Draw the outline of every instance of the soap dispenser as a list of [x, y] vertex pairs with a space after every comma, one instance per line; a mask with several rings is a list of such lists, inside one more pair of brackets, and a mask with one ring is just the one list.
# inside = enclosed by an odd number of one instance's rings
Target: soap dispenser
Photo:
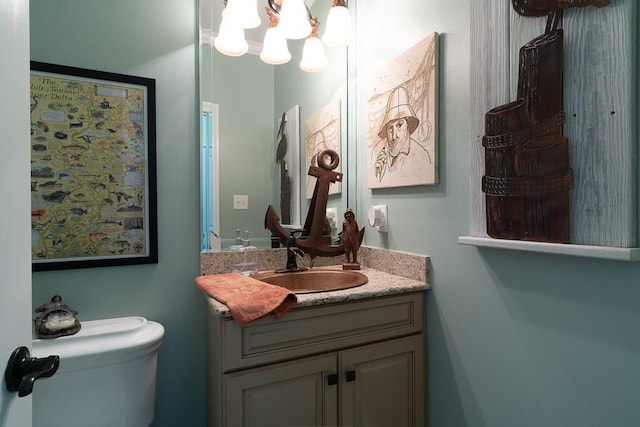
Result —
[[254, 276], [258, 273], [257, 252], [257, 247], [250, 245], [249, 231], [245, 230], [244, 233], [244, 237], [241, 241], [242, 243], [237, 251], [238, 253], [235, 262], [232, 266], [232, 271], [247, 276]]
[[245, 230], [243, 235], [243, 239], [241, 241], [243, 247], [245, 247], [245, 248], [250, 246], [250, 241], [249, 236], [250, 232], [247, 230]]
[[240, 233], [240, 228], [236, 229], [236, 232], [235, 243], [228, 249], [232, 252], [237, 252], [241, 250], [243, 246], [243, 242]]

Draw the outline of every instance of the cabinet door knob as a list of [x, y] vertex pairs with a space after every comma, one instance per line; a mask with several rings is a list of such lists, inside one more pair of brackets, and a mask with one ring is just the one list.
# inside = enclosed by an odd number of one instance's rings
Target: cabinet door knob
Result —
[[349, 382], [355, 381], [356, 377], [356, 372], [355, 370], [351, 370], [346, 372], [346, 381]]
[[336, 385], [338, 381], [338, 375], [336, 374], [328, 374], [327, 377], [327, 384], [330, 385]]

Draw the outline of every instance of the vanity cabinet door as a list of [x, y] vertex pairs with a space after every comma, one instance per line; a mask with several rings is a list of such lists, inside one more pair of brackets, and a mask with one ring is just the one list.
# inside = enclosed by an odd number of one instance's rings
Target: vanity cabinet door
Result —
[[424, 355], [424, 336], [420, 334], [341, 351], [338, 356], [341, 375], [340, 426], [374, 427], [423, 427], [425, 422], [424, 404], [425, 400]]
[[224, 427], [275, 427], [298, 426], [337, 426], [337, 416], [338, 386], [335, 380], [330, 386], [327, 379], [335, 375], [337, 359], [336, 352], [311, 357], [225, 374], [223, 379], [225, 392], [224, 413]]

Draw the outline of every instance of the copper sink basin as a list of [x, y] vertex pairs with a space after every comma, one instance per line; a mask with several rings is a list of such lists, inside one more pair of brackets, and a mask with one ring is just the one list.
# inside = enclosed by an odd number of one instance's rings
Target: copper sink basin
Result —
[[310, 270], [288, 273], [264, 272], [257, 274], [254, 278], [273, 285], [281, 286], [297, 293], [307, 293], [332, 291], [346, 289], [356, 287], [364, 284], [368, 282], [368, 277], [359, 272], [350, 270], [310, 269]]

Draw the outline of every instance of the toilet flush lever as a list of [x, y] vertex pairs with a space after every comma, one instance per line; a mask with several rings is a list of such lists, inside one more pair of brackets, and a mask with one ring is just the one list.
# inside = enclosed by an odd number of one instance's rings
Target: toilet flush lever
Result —
[[5, 381], [6, 387], [9, 392], [18, 392], [18, 397], [24, 397], [32, 393], [34, 383], [37, 379], [45, 377], [51, 377], [57, 370], [59, 366], [59, 356], [54, 355], [43, 358], [30, 357], [30, 353], [28, 347], [17, 347], [11, 355], [5, 371]]

